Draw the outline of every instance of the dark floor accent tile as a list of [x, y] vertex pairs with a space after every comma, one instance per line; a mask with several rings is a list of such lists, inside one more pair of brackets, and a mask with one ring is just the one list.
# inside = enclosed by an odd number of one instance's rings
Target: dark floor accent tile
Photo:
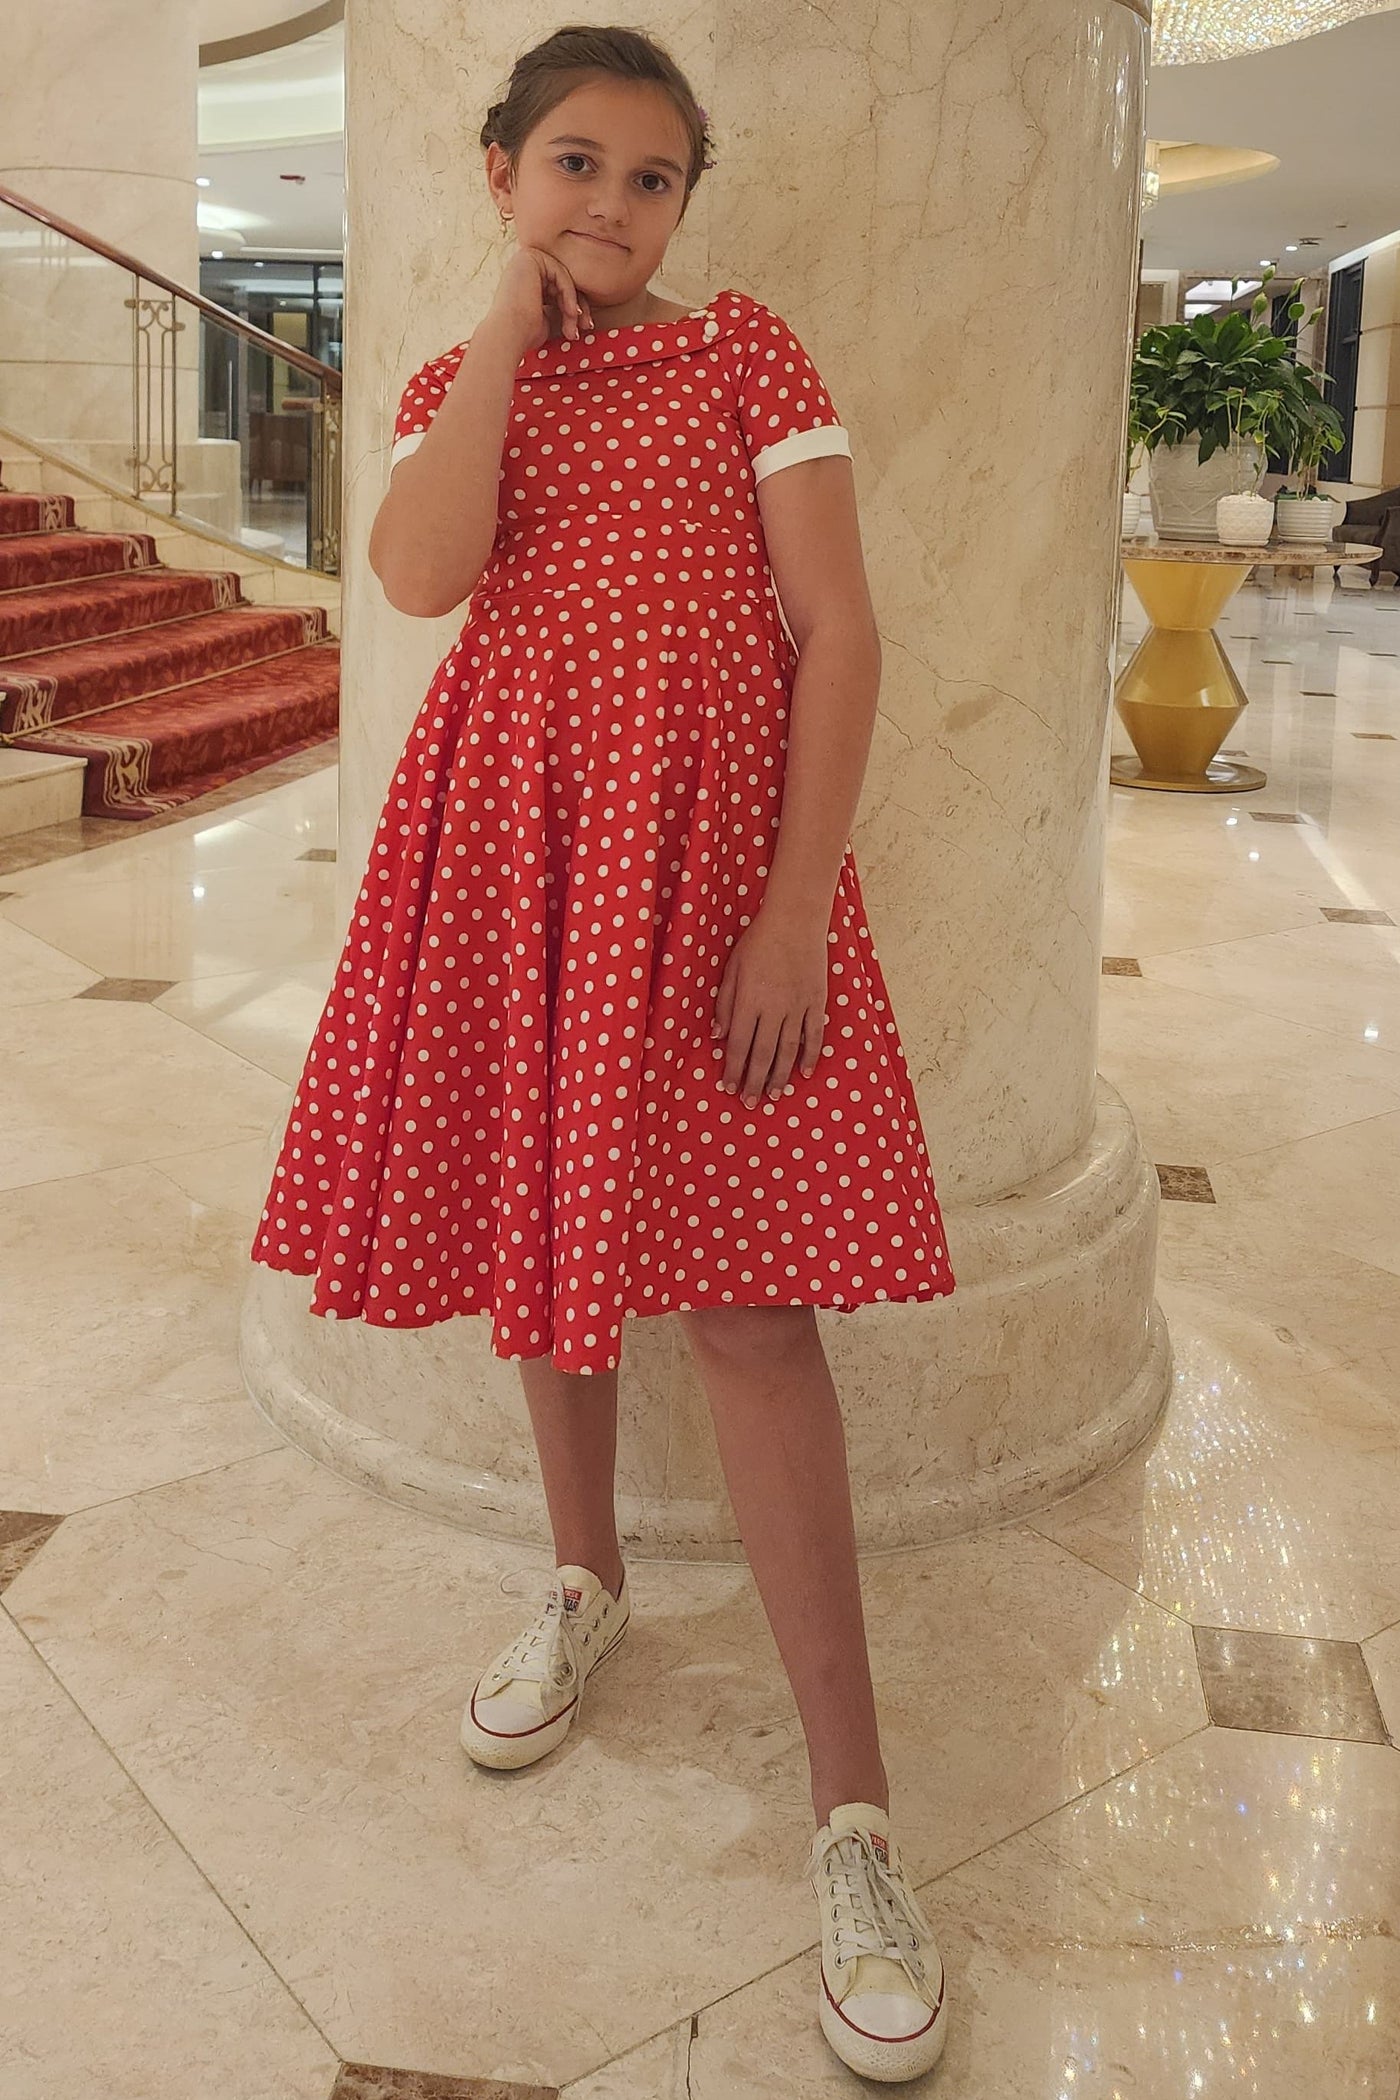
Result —
[[558, 2088], [481, 2078], [419, 2072], [408, 2070], [349, 2063], [343, 2064], [328, 2100], [558, 2100]]
[[120, 978], [103, 978], [74, 996], [80, 999], [97, 999], [144, 1003], [152, 1002], [173, 987], [175, 980], [139, 980]]
[[1250, 810], [1251, 820], [1269, 823], [1292, 824], [1302, 824], [1305, 820], [1303, 816], [1297, 813]]
[[1353, 737], [1358, 740], [1396, 741], [1393, 733], [1385, 732], [1352, 732]]
[[1104, 955], [1101, 964], [1101, 974], [1134, 977], [1141, 977], [1143, 973], [1138, 959], [1134, 957]]
[[1325, 919], [1337, 923], [1380, 925], [1390, 926], [1396, 923], [1389, 913], [1379, 909], [1339, 908], [1321, 907]]
[[1212, 1722], [1217, 1726], [1276, 1733], [1384, 1743], [1389, 1740], [1361, 1647], [1357, 1642], [1198, 1626], [1193, 1629], [1202, 1684]]
[[43, 1513], [0, 1510], [0, 1591], [4, 1590], [25, 1568], [63, 1521], [62, 1517]]
[[312, 848], [297, 857], [303, 861], [334, 863], [337, 859], [336, 849]]
[[1168, 1200], [1198, 1202], [1214, 1204], [1216, 1200], [1206, 1168], [1201, 1167], [1157, 1163], [1157, 1170], [1162, 1198]]

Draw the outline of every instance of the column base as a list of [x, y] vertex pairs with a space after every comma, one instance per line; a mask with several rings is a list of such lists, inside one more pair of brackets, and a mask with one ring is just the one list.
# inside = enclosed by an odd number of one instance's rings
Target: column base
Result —
[[[845, 1417], [858, 1546], [864, 1553], [920, 1545], [1042, 1508], [1117, 1464], [1150, 1432], [1170, 1390], [1171, 1360], [1166, 1325], [1152, 1298], [1159, 1185], [1122, 1099], [1100, 1078], [1093, 1129], [1083, 1148], [1052, 1172], [990, 1203], [943, 1207], [959, 1287], [945, 1300], [817, 1314]], [[371, 1492], [469, 1529], [549, 1549], [551, 1536], [517, 1367], [490, 1354], [488, 1320], [479, 1316], [403, 1333], [309, 1315], [310, 1281], [254, 1265], [242, 1316], [241, 1357], [246, 1387], [259, 1410], [298, 1448]], [[631, 1557], [742, 1560], [704, 1398], [679, 1322], [665, 1316], [627, 1323], [619, 1385], [617, 1512], [623, 1548]], [[269, 1136], [268, 1174], [282, 1133]]]

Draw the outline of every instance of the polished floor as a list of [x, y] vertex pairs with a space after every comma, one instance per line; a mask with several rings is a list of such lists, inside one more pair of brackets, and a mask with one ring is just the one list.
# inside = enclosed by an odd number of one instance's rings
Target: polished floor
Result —
[[[540, 1592], [548, 1554], [468, 1535], [351, 1487], [282, 1441], [240, 1390], [235, 1321], [275, 1123], [326, 990], [335, 952], [335, 775], [323, 751], [159, 826], [84, 825], [0, 843], [1, 1196], [7, 1393], [0, 1444], [0, 1891], [0, 2087], [7, 2100], [546, 2100], [808, 2100], [863, 2089], [818, 2035], [805, 1759], [785, 1680], [746, 1567], [633, 1562], [637, 1622], [562, 1754], [518, 1775], [469, 1768], [455, 1734], [470, 1679]], [[1158, 1432], [1114, 1474], [1022, 1523], [864, 1564], [865, 1599], [897, 1829], [948, 1962], [954, 2011], [943, 2065], [907, 2090], [970, 2100], [1398, 2100], [1400, 2067], [1400, 597], [1342, 589], [1320, 613], [1249, 586], [1223, 624], [1252, 705], [1227, 743], [1269, 771], [1265, 790], [1235, 799], [1113, 790], [1099, 1065], [1132, 1106], [1163, 1183], [1159, 1293], [1175, 1342], [1175, 1390]], [[1128, 594], [1119, 658], [1143, 628]]]

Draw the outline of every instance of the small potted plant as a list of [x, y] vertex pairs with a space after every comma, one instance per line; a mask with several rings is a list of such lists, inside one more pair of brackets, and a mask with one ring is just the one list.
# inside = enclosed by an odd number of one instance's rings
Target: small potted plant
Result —
[[1253, 483], [1250, 488], [1221, 495], [1216, 502], [1216, 535], [1223, 544], [1251, 546], [1267, 544], [1275, 525], [1274, 501], [1258, 491], [1268, 461], [1264, 445], [1277, 393], [1266, 389], [1251, 394], [1243, 387], [1228, 389], [1227, 415], [1241, 458], [1245, 457], [1243, 439], [1250, 438], [1260, 440], [1254, 451]]
[[[1280, 490], [1274, 504], [1278, 539], [1294, 542], [1327, 542], [1338, 519], [1339, 501], [1316, 489], [1323, 457], [1340, 450], [1346, 441], [1338, 414], [1319, 397], [1315, 403], [1303, 403], [1290, 422], [1286, 439], [1289, 478], [1296, 486]], [[1345, 505], [1340, 505], [1341, 515], [1345, 515]]]

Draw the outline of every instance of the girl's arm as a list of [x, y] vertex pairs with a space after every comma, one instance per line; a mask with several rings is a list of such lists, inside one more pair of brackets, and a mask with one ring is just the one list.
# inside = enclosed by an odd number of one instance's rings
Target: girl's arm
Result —
[[463, 352], [458, 371], [417, 449], [397, 461], [371, 530], [368, 559], [392, 606], [407, 614], [434, 619], [456, 608], [469, 594], [488, 562], [497, 529], [500, 466], [516, 371], [526, 345], [518, 321], [493, 311], [477, 327]]
[[765, 911], [828, 925], [846, 845], [854, 822], [874, 728], [882, 664], [880, 640], [863, 561], [852, 463], [848, 457], [830, 456], [797, 463], [759, 482], [758, 497], [769, 561], [783, 614], [798, 651], [789, 715], [784, 789], [778, 840], [763, 899]]
[[727, 1038], [721, 1085], [753, 1107], [763, 1092], [781, 1093], [797, 1067], [804, 1078], [814, 1073], [825, 1036], [829, 925], [839, 876], [855, 816], [873, 733], [881, 671], [881, 646], [864, 566], [851, 459], [836, 454], [793, 463], [759, 482], [759, 505], [774, 584], [798, 653], [790, 706], [778, 838], [759, 910], [734, 943], [716, 996], [714, 1035]]
[[591, 310], [566, 267], [548, 250], [520, 245], [511, 252], [490, 308], [465, 346], [457, 370], [419, 445], [395, 464], [370, 534], [369, 560], [391, 604], [410, 615], [435, 618], [455, 609], [472, 590], [490, 558], [497, 531], [501, 458], [517, 368], [523, 355], [542, 346], [550, 337], [552, 317], [558, 315], [561, 333], [577, 338], [581, 327], [592, 327]]

